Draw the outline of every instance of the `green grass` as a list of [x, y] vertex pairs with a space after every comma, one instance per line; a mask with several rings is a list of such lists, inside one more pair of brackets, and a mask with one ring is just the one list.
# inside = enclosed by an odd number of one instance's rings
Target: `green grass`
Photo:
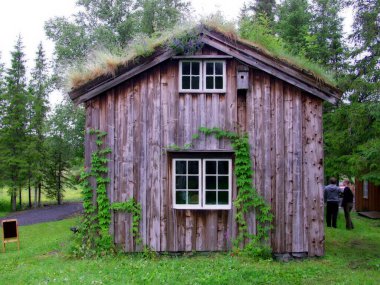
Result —
[[326, 256], [322, 258], [316, 258], [285, 263], [268, 260], [256, 261], [250, 258], [242, 257], [233, 257], [228, 254], [218, 254], [172, 257], [165, 256], [153, 259], [145, 258], [141, 255], [123, 255], [91, 260], [82, 260], [69, 258], [64, 254], [72, 234], [68, 228], [75, 224], [76, 220], [72, 219], [56, 222], [20, 227], [21, 250], [17, 251], [16, 244], [8, 244], [6, 254], [0, 253], [1, 272], [0, 277], [0, 284], [380, 284], [380, 221], [367, 219], [359, 217], [354, 214], [355, 231], [345, 231], [343, 221], [343, 214], [340, 212], [339, 229], [326, 229]]
[[[11, 211], [10, 202], [10, 197], [7, 191], [7, 188], [3, 187], [5, 188], [0, 188], [0, 217], [3, 217], [7, 215]], [[63, 201], [66, 202], [75, 202], [80, 201], [82, 200], [81, 193], [80, 189], [68, 188], [67, 188], [64, 193], [64, 197]], [[42, 199], [42, 204], [56, 204], [56, 200], [52, 199], [50, 199], [44, 194], [42, 194], [41, 201]], [[28, 193], [25, 189], [22, 193], [22, 195], [23, 209], [27, 208], [28, 198]], [[34, 201], [34, 192], [32, 192], [32, 204]], [[17, 198], [18, 200], [18, 195]]]

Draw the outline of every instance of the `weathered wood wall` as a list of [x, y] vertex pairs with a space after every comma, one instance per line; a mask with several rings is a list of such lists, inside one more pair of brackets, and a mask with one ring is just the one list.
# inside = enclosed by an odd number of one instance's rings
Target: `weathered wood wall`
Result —
[[[255, 186], [271, 205], [275, 214], [274, 229], [271, 234], [271, 242], [274, 252], [307, 252], [311, 256], [324, 254], [323, 208], [323, 194], [322, 101], [306, 94], [284, 82], [256, 69], [250, 68], [250, 87], [246, 93], [236, 90], [236, 68], [238, 63], [230, 58], [227, 62], [227, 92], [223, 94], [178, 94], [178, 60], [168, 61], [145, 72], [86, 103], [86, 127], [108, 131], [107, 142], [113, 150], [109, 164], [111, 182], [108, 188], [111, 201], [125, 201], [132, 196], [141, 203], [143, 212], [140, 230], [143, 243], [158, 251], [205, 251], [226, 250], [231, 248], [231, 242], [236, 235], [235, 210], [172, 210], [170, 159], [164, 149], [173, 143], [180, 146], [190, 142], [200, 126], [215, 127], [230, 130], [248, 131], [250, 140], [255, 173]], [[114, 213], [112, 229], [117, 244], [123, 245], [126, 251], [140, 251], [142, 246], [137, 246], [130, 232], [131, 214]], [[202, 136], [194, 144], [193, 150], [231, 150], [230, 142]], [[94, 146], [87, 134], [86, 141], [86, 164]], [[255, 232], [255, 216], [252, 212], [249, 216], [249, 229]], [[233, 200], [237, 193], [235, 181], [233, 181]], [[215, 52], [205, 48], [204, 53]]]
[[380, 211], [380, 186], [377, 186], [370, 182], [368, 182], [368, 198], [363, 198], [363, 181], [361, 181], [357, 180], [356, 182], [355, 180], [355, 210], [358, 211]]

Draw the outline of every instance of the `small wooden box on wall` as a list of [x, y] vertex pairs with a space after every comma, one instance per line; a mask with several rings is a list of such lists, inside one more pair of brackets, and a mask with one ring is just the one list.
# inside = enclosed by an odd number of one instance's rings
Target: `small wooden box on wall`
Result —
[[18, 231], [18, 223], [16, 219], [7, 219], [9, 220], [4, 220], [2, 221], [3, 237], [3, 243], [2, 241], [3, 248], [3, 252], [5, 252], [5, 247], [6, 243], [15, 242], [17, 242], [18, 246], [18, 250], [20, 249], [20, 245]]
[[240, 90], [248, 90], [249, 82], [249, 67], [245, 65], [241, 64], [237, 66], [237, 89]]

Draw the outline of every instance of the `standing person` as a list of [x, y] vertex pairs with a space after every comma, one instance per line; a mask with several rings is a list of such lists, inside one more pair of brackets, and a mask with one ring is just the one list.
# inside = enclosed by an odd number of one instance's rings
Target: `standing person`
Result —
[[324, 201], [325, 201], [327, 205], [326, 214], [326, 218], [327, 226], [337, 228], [337, 220], [339, 208], [339, 194], [342, 192], [336, 184], [337, 180], [335, 177], [331, 177], [329, 181], [329, 185], [325, 186], [324, 193]]
[[350, 215], [350, 213], [353, 207], [353, 200], [354, 196], [349, 186], [350, 186], [350, 183], [348, 179], [345, 179], [343, 182], [343, 186], [345, 187], [343, 191], [343, 198], [342, 203], [341, 205], [344, 210], [345, 217], [346, 223], [346, 229], [349, 230], [353, 229], [354, 228], [353, 225]]

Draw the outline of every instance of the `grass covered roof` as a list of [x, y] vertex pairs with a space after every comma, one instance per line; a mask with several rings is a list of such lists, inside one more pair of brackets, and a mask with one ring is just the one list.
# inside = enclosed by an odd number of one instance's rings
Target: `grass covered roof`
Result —
[[303, 57], [292, 55], [286, 51], [282, 44], [273, 36], [268, 42], [268, 36], [257, 36], [257, 34], [252, 38], [249, 37], [245, 39], [241, 38], [234, 25], [230, 23], [221, 23], [214, 20], [208, 20], [198, 24], [182, 24], [177, 26], [172, 29], [158, 33], [150, 37], [143, 35], [137, 35], [127, 46], [124, 50], [114, 53], [104, 50], [98, 50], [93, 53], [82, 63], [70, 70], [68, 76], [68, 89], [72, 91], [82, 88], [94, 81], [98, 82], [100, 78], [105, 78], [114, 77], [130, 67], [135, 66], [143, 59], [152, 56], [159, 49], [171, 49], [175, 45], [176, 41], [191, 40], [194, 35], [199, 36], [203, 30], [218, 32], [228, 38], [246, 45], [258, 52], [272, 58], [289, 67], [331, 87], [334, 89], [336, 84], [332, 73], [325, 70], [318, 65], [309, 61]]

